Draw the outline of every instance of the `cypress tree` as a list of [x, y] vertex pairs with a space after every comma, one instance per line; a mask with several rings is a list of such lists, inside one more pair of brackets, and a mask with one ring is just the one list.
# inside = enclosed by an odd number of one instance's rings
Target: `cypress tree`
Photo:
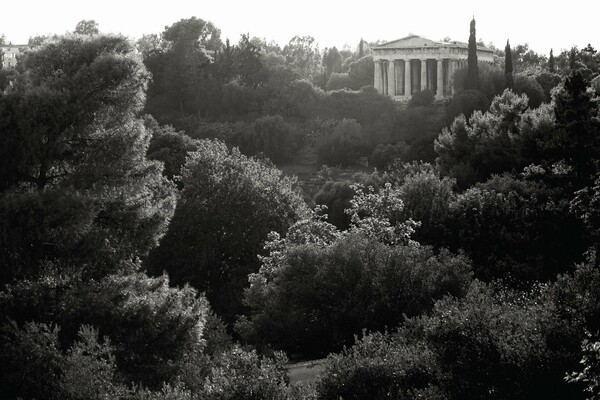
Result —
[[479, 76], [477, 56], [476, 30], [475, 25], [475, 19], [473, 18], [470, 24], [470, 34], [468, 44], [468, 68], [466, 89], [475, 90], [479, 90]]
[[548, 62], [548, 66], [549, 72], [553, 73], [555, 69], [555, 62], [553, 54], [553, 49], [551, 49]]
[[507, 88], [511, 89], [512, 90], [514, 89], [513, 72], [512, 55], [511, 48], [508, 40], [507, 39], [507, 43], [505, 49], [505, 75], [507, 84]]
[[571, 71], [575, 70], [576, 64], [576, 55], [577, 51], [575, 47], [572, 47], [572, 48], [569, 55], [569, 67]]
[[361, 37], [359, 44], [359, 58], [362, 58], [364, 55], [363, 40]]

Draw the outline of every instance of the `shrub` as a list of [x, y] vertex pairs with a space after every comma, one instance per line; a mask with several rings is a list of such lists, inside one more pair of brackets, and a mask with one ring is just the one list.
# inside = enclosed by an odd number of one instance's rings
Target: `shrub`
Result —
[[544, 95], [544, 102], [550, 102], [552, 98], [551, 92], [555, 87], [559, 85], [562, 79], [560, 75], [555, 73], [547, 72], [542, 72], [534, 78], [540, 85], [543, 91]]
[[365, 86], [369, 86], [373, 84], [374, 68], [374, 62], [372, 56], [368, 55], [361, 58], [349, 64], [348, 76], [351, 82], [351, 89], [357, 90]]
[[62, 346], [66, 348], [76, 342], [81, 325], [94, 326], [102, 337], [110, 340], [119, 374], [128, 382], [141, 383], [152, 388], [160, 387], [163, 382], [171, 382], [181, 372], [187, 353], [203, 348], [204, 343], [202, 336], [207, 306], [205, 298], [197, 298], [197, 292], [188, 287], [182, 289], [170, 288], [168, 279], [164, 276], [160, 278], [149, 278], [142, 273], [111, 275], [99, 281], [93, 280], [82, 282], [75, 277], [64, 278], [65, 267], [54, 273], [46, 273], [44, 277], [34, 281], [23, 281], [7, 287], [0, 298], [0, 309], [3, 314], [11, 317], [21, 324], [27, 321], [35, 320], [54, 323], [61, 327], [59, 338]]
[[330, 75], [326, 85], [326, 90], [329, 91], [336, 90], [347, 89], [353, 86], [351, 81], [347, 73], [337, 73], [335, 72]]
[[[430, 164], [409, 164], [404, 167], [408, 172], [400, 179], [399, 188], [404, 205], [403, 218], [416, 220], [421, 224], [416, 228], [413, 237], [417, 242], [437, 246], [441, 244], [448, 231], [447, 220], [450, 214], [450, 206], [456, 196], [454, 192], [455, 180], [447, 177], [441, 178]], [[393, 177], [399, 172], [392, 169], [388, 174]]]
[[467, 118], [468, 118], [477, 110], [485, 111], [489, 109], [490, 102], [487, 96], [482, 92], [474, 90], [469, 90], [460, 92], [453, 96], [453, 97], [446, 107], [446, 127], [457, 117], [462, 114]]
[[27, 323], [20, 329], [15, 322], [5, 322], [0, 331], [0, 397], [8, 399], [20, 398], [29, 399], [61, 399], [60, 378], [63, 359], [58, 341], [58, 327], [45, 324]]
[[397, 343], [390, 334], [372, 333], [356, 341], [355, 345], [338, 355], [330, 355], [327, 360], [326, 369], [324, 374], [317, 384], [317, 398], [323, 400], [354, 399], [407, 399], [424, 398], [434, 400], [446, 399], [439, 387], [440, 368], [435, 358], [435, 354], [422, 343]]
[[432, 104], [435, 98], [435, 93], [431, 90], [424, 90], [413, 94], [408, 104], [409, 107], [428, 106]]
[[196, 141], [192, 139], [183, 132], [178, 132], [170, 126], [161, 126], [150, 116], [146, 116], [145, 121], [145, 125], [152, 133], [152, 137], [147, 152], [147, 158], [150, 160], [157, 160], [164, 163], [163, 175], [172, 180], [181, 174], [181, 168], [185, 162], [188, 153], [196, 149]]
[[370, 165], [381, 170], [385, 169], [398, 159], [402, 160], [405, 159], [410, 148], [405, 142], [399, 142], [395, 144], [388, 143], [386, 144], [378, 144], [373, 151], [369, 159]]
[[517, 74], [514, 78], [514, 89], [517, 94], [526, 94], [529, 100], [529, 105], [531, 108], [535, 108], [539, 106], [545, 99], [545, 93], [542, 87], [535, 78], [525, 75]]
[[473, 261], [476, 277], [486, 281], [501, 278], [512, 285], [521, 286], [536, 281], [547, 281], [553, 279], [580, 258], [585, 246], [582, 240], [582, 226], [575, 216], [569, 213], [567, 201], [560, 201], [561, 191], [557, 192], [540, 183], [515, 179], [509, 176], [502, 176], [493, 178], [468, 190], [459, 196], [450, 206], [450, 213], [448, 223], [452, 236], [449, 244], [452, 249], [462, 248]]
[[430, 309], [434, 300], [448, 294], [462, 296], [471, 281], [470, 264], [466, 258], [443, 252], [436, 256], [429, 247], [389, 246], [353, 233], [331, 243], [314, 242], [277, 247], [258, 273], [250, 276], [251, 286], [245, 293], [245, 301], [251, 310], [249, 317], [239, 321], [235, 328], [245, 339], [260, 346], [271, 345], [276, 348], [309, 356], [317, 356], [340, 350], [342, 346], [350, 344], [354, 334], [358, 334], [363, 328], [382, 330], [386, 327], [396, 327], [403, 319], [403, 315], [417, 315]]
[[324, 205], [328, 208], [325, 211], [328, 217], [327, 221], [342, 230], [348, 229], [350, 225], [350, 216], [345, 213], [344, 211], [350, 207], [350, 201], [354, 195], [354, 191], [351, 187], [350, 182], [346, 181], [327, 181], [315, 195], [313, 200], [316, 205]]
[[159, 275], [167, 270], [174, 284], [190, 284], [200, 291], [207, 291], [207, 296], [216, 313], [228, 323], [232, 322], [235, 315], [241, 313], [241, 300], [243, 289], [247, 283], [247, 274], [258, 270], [259, 263], [257, 256], [263, 252], [263, 243], [270, 231], [283, 232], [297, 220], [305, 216], [307, 211], [305, 203], [293, 185], [295, 180], [282, 176], [281, 172], [269, 164], [244, 156], [236, 149], [229, 150], [225, 144], [215, 141], [199, 141], [199, 150], [191, 154], [183, 170], [183, 182], [185, 186], [167, 234], [146, 261], [147, 268], [154, 274]]
[[76, 400], [103, 400], [123, 397], [128, 391], [124, 385], [119, 384], [116, 378], [117, 369], [112, 347], [109, 340], [99, 341], [98, 332], [91, 327], [83, 325], [79, 331], [79, 340], [73, 344], [65, 356], [61, 381], [62, 389], [69, 399]]
[[199, 399], [214, 400], [287, 400], [289, 392], [287, 372], [284, 364], [287, 360], [283, 354], [276, 352], [274, 360], [258, 356], [255, 351], [244, 351], [236, 346], [216, 359], [214, 365], [205, 380], [203, 388], [198, 394]]

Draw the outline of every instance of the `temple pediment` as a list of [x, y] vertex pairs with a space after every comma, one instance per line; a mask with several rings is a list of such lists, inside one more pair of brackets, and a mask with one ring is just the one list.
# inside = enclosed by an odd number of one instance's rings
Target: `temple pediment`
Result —
[[399, 48], [422, 47], [437, 47], [444, 44], [442, 42], [438, 42], [416, 35], [409, 35], [409, 36], [388, 42], [376, 47], [376, 49], [392, 49]]

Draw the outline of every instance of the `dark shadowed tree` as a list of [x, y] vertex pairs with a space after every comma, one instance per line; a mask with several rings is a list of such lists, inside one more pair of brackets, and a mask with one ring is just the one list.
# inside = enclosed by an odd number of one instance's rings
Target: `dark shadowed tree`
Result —
[[59, 259], [75, 265], [86, 265], [86, 271], [93, 276], [118, 268], [118, 261], [143, 255], [156, 244], [165, 229], [174, 207], [175, 200], [173, 188], [162, 176], [162, 164], [145, 159], [150, 136], [137, 116], [143, 106], [147, 72], [132, 51], [130, 43], [124, 37], [75, 35], [61, 38], [30, 53], [23, 60], [24, 73], [14, 76], [10, 88], [0, 96], [0, 134], [3, 144], [0, 148], [0, 233], [3, 245], [0, 254], [3, 279], [36, 275], [41, 262]]
[[510, 44], [508, 40], [505, 49], [505, 73], [507, 88], [511, 89], [512, 90], [514, 88], [513, 73], [512, 54]]
[[337, 73], [341, 72], [342, 66], [342, 57], [340, 53], [336, 47], [333, 47], [327, 50], [323, 56], [323, 65], [325, 69], [325, 75], [328, 80], [332, 73]]
[[554, 98], [556, 122], [557, 126], [563, 134], [563, 153], [568, 164], [575, 170], [575, 185], [580, 188], [591, 184], [597, 171], [597, 162], [600, 158], [600, 124], [597, 118], [598, 106], [597, 102], [593, 100], [593, 94], [588, 91], [589, 82], [580, 70], [575, 70], [567, 77], [561, 90], [556, 93]]
[[466, 90], [479, 90], [479, 74], [477, 53], [476, 30], [476, 23], [474, 17], [470, 24], [470, 34], [468, 44], [468, 73], [466, 85]]
[[569, 69], [572, 71], [574, 71], [576, 67], [577, 55], [577, 49], [576, 47], [572, 47], [569, 53]]
[[548, 61], [548, 68], [549, 72], [554, 73], [555, 71], [555, 61], [553, 53], [553, 49], [551, 49]]
[[167, 270], [174, 285], [188, 283], [206, 293], [216, 312], [228, 322], [241, 312], [241, 300], [243, 288], [247, 285], [247, 274], [258, 270], [259, 262], [258, 256], [263, 252], [263, 243], [270, 231], [283, 232], [299, 218], [303, 216], [306, 210], [303, 200], [293, 188], [293, 180], [281, 176], [280, 171], [262, 162], [242, 155], [237, 148], [229, 151], [223, 142], [203, 140], [199, 142], [198, 150], [190, 154], [182, 172], [183, 189], [179, 203], [168, 231], [158, 248], [153, 251], [146, 262], [150, 272], [160, 275]]

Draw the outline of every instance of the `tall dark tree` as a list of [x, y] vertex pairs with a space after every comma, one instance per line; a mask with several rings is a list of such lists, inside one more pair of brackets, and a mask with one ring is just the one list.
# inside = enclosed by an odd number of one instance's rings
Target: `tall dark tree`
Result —
[[334, 72], [341, 72], [343, 60], [341, 54], [335, 46], [324, 52], [323, 59], [323, 64], [327, 78]]
[[507, 88], [511, 89], [511, 91], [514, 87], [513, 73], [512, 54], [510, 44], [508, 39], [507, 42], [505, 49], [505, 75], [507, 84]]
[[569, 67], [571, 71], [574, 71], [576, 67], [577, 53], [577, 49], [576, 47], [572, 47], [569, 54]]
[[179, 121], [191, 116], [200, 116], [216, 113], [220, 106], [220, 102], [214, 100], [221, 98], [222, 94], [219, 89], [218, 80], [214, 71], [214, 58], [221, 47], [220, 32], [211, 22], [194, 17], [187, 19], [183, 19], [166, 28], [162, 35], [162, 40], [153, 37], [150, 44], [152, 51], [143, 53], [145, 64], [152, 74], [153, 78], [148, 91], [148, 100], [146, 104], [146, 111], [154, 116], [162, 123], [170, 123], [181, 129]]
[[555, 71], [555, 61], [553, 53], [553, 49], [551, 49], [550, 52], [548, 63], [548, 68], [549, 72], [554, 73]]
[[587, 91], [590, 82], [580, 70], [575, 70], [566, 78], [563, 88], [556, 93], [554, 100], [556, 121], [557, 127], [562, 130], [564, 139], [563, 144], [564, 148], [563, 153], [568, 163], [574, 170], [576, 187], [580, 188], [591, 184], [597, 171], [597, 165], [600, 158], [600, 124], [597, 118], [598, 106], [591, 93]]
[[359, 44], [359, 58], [362, 58], [364, 55], [364, 41], [361, 37]]
[[12, 77], [10, 88], [0, 95], [0, 186], [0, 280], [35, 276], [41, 263], [61, 260], [70, 265], [87, 265], [86, 270], [95, 276], [116, 268], [119, 260], [135, 258], [144, 254], [156, 244], [173, 212], [175, 199], [172, 186], [161, 176], [162, 164], [146, 161], [145, 155], [151, 136], [136, 115], [142, 110], [148, 74], [125, 37], [96, 36], [72, 36], [61, 38], [26, 55], [21, 63], [25, 72]]
[[478, 90], [480, 85], [479, 84], [479, 73], [477, 55], [476, 28], [476, 23], [474, 17], [470, 24], [470, 34], [468, 44], [468, 72], [466, 85], [466, 89], [471, 90]]

